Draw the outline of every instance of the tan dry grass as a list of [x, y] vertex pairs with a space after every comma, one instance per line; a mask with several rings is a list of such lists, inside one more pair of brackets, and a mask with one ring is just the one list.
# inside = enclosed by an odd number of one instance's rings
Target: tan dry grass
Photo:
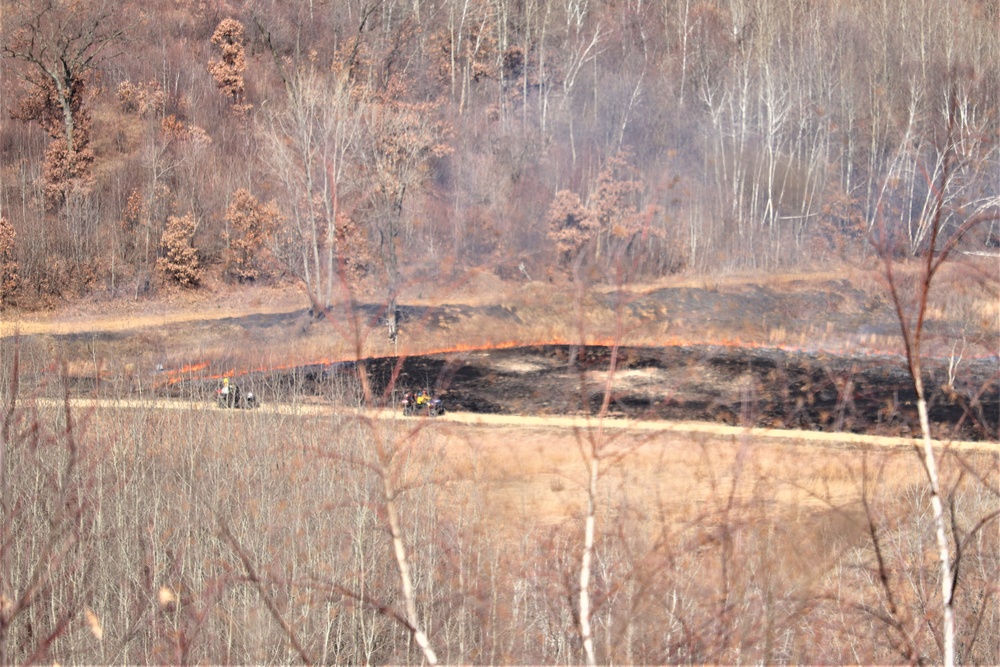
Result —
[[[734, 497], [745, 502], [763, 497], [779, 512], [817, 511], [851, 504], [859, 498], [862, 455], [879, 462], [886, 457], [892, 458], [891, 474], [884, 481], [894, 491], [920, 482], [922, 473], [917, 458], [900, 449], [873, 449], [864, 454], [861, 447], [836, 446], [709, 433], [606, 431], [601, 487], [614, 512], [626, 511], [645, 522], [657, 522], [666, 517], [681, 521], [701, 509], [726, 500], [735, 483]], [[589, 429], [524, 426], [474, 425], [442, 420], [427, 424], [418, 433], [418, 449], [433, 440], [446, 451], [446, 477], [466, 492], [480, 493], [495, 530], [509, 531], [512, 539], [528, 524], [555, 525], [579, 517], [586, 504], [585, 487], [587, 472], [581, 447], [597, 434]]]
[[[731, 491], [739, 502], [765, 502], [774, 512], [802, 515], [854, 504], [859, 496], [862, 457], [868, 457], [872, 469], [889, 460], [883, 484], [892, 493], [921, 482], [920, 462], [906, 450], [778, 440], [765, 436], [737, 435], [728, 431], [712, 432], [648, 431], [610, 428], [603, 433], [601, 487], [603, 520], [611, 520], [625, 511], [635, 523], [653, 530], [664, 522], [683, 523], [725, 504]], [[443, 420], [395, 420], [386, 423], [391, 433], [419, 457], [438, 457], [436, 480], [453, 495], [473, 498], [482, 505], [485, 528], [508, 539], [517, 540], [527, 527], [555, 526], [578, 519], [586, 505], [585, 484], [587, 472], [581, 448], [596, 436], [596, 421], [587, 426], [538, 425], [546, 420], [523, 418], [525, 426]], [[155, 450], [183, 462], [187, 455], [184, 441], [169, 442], [170, 433], [183, 433], [192, 411], [202, 414], [201, 421], [212, 414], [226, 446], [199, 450], [198, 455], [222, 460], [245, 460], [246, 454], [237, 451], [244, 439], [231, 432], [234, 428], [252, 426], [256, 442], [275, 442], [275, 455], [284, 458], [280, 445], [291, 427], [306, 441], [305, 430], [323, 439], [325, 406], [242, 413], [178, 401], [112, 404], [108, 401], [74, 400], [79, 412], [99, 406], [102, 420], [112, 420], [117, 409], [154, 408], [160, 436], [149, 441]]]
[[105, 332], [152, 328], [172, 324], [223, 319], [261, 313], [284, 313], [308, 307], [308, 302], [296, 285], [272, 288], [256, 288], [242, 292], [227, 290], [221, 293], [184, 293], [172, 292], [165, 298], [150, 301], [80, 302], [55, 311], [30, 312], [4, 311], [0, 324], [0, 337], [16, 335], [53, 334], [59, 335], [86, 332]]
[[[84, 301], [50, 312], [21, 312], [7, 309], [0, 320], [0, 336], [43, 334], [61, 334], [153, 328], [169, 324], [214, 320], [260, 313], [285, 313], [309, 307], [308, 301], [298, 284], [291, 283], [273, 287], [234, 288], [220, 287], [214, 291], [164, 290], [161, 299], [139, 301]], [[574, 296], [571, 286], [535, 281], [528, 283], [502, 283], [489, 274], [473, 271], [466, 281], [434, 288], [411, 286], [403, 292], [401, 303], [416, 305], [435, 305], [445, 303], [462, 303], [470, 305], [512, 305], [533, 315], [529, 328], [517, 328], [524, 339], [541, 339], [545, 336], [562, 337], [577, 334], [577, 323], [574, 316]], [[788, 274], [779, 276], [735, 275], [712, 279], [713, 284], [731, 286], [747, 284], [779, 284], [826, 281], [845, 277], [843, 272], [824, 272], [811, 274]], [[638, 294], [666, 287], [705, 286], [704, 277], [670, 277], [653, 283], [631, 284], [626, 289]], [[599, 292], [613, 291], [618, 287], [596, 287]]]
[[[403, 419], [389, 411], [354, 413], [325, 406], [266, 405], [254, 411], [236, 411], [180, 401], [73, 401], [77, 415], [88, 415], [88, 431], [96, 438], [112, 437], [121, 470], [148, 469], [163, 487], [134, 489], [139, 499], [153, 491], [171, 513], [157, 516], [164, 544], [187, 543], [194, 554], [208, 543], [201, 529], [215, 525], [205, 510], [218, 508], [243, 526], [242, 539], [262, 563], [328, 564], [347, 539], [337, 495], [365, 468], [351, 465], [352, 458], [373, 451], [370, 438], [361, 449], [347, 449], [352, 433], [374, 434], [398, 450], [392, 470], [402, 506], [413, 510], [411, 522], [421, 515], [419, 503], [431, 498], [439, 526], [462, 527], [462, 543], [470, 554], [492, 549], [513, 559], [537, 557], [544, 579], [518, 579], [532, 587], [572, 571], [583, 524], [585, 467], [579, 446], [594, 434], [595, 421], [527, 418], [505, 423], [495, 420]], [[780, 588], [808, 600], [830, 593], [834, 562], [851, 566], [850, 554], [864, 545], [868, 534], [858, 501], [864, 470], [892, 518], [924, 476], [912, 451], [877, 440], [850, 442], [846, 435], [812, 441], [822, 433], [794, 435], [687, 424], [689, 430], [650, 430], [618, 420], [606, 424], [601, 450], [605, 457], [598, 494], [598, 532], [609, 548], [626, 544], [641, 557], [630, 561], [622, 551], [608, 551], [617, 578], [633, 566], [640, 585], [663, 583], [694, 600], [708, 600], [724, 587], [716, 563], [721, 554], [719, 540], [727, 535], [736, 543], [732, 556], [739, 565], [731, 582], [752, 597], [759, 581], [783, 582]], [[969, 469], [983, 472], [987, 484], [995, 484], [997, 449], [981, 454], [969, 452]], [[428, 523], [409, 523], [409, 537], [416, 545], [429, 543]], [[521, 563], [498, 560], [499, 578], [518, 576]], [[507, 613], [510, 589], [494, 587], [498, 607]], [[172, 576], [156, 580], [146, 596], [178, 583]], [[195, 586], [217, 556], [192, 569]], [[944, 485], [957, 488], [960, 468], [953, 465]], [[659, 561], [657, 545], [667, 540], [670, 562]], [[492, 574], [479, 568], [469, 572], [485, 586]], [[453, 533], [447, 532], [448, 562], [455, 556]], [[60, 401], [39, 401], [42, 408], [59, 410]], [[300, 549], [310, 539], [320, 546], [315, 553]], [[386, 543], [382, 532], [372, 532], [374, 546]], [[654, 637], [664, 622], [657, 617], [650, 623]], [[114, 625], [104, 611], [100, 612], [108, 628]], [[440, 580], [450, 592], [455, 580]], [[321, 615], [315, 606], [305, 616]]]
[[[780, 511], [813, 511], [850, 504], [859, 498], [863, 459], [871, 471], [883, 468], [882, 483], [892, 492], [921, 483], [923, 472], [903, 439], [821, 433], [750, 430], [706, 424], [679, 425], [611, 420], [599, 435], [599, 422], [585, 419], [504, 417], [500, 421], [465, 415], [436, 420], [400, 419], [392, 412], [373, 413], [418, 455], [441, 455], [439, 481], [481, 498], [496, 529], [520, 530], [526, 522], [555, 525], [577, 516], [585, 504], [584, 485], [587, 473], [582, 452], [592, 438], [602, 437], [602, 486], [613, 503], [650, 522], [669, 516], [679, 519], [694, 509], [728, 498], [730, 492], [743, 501], [764, 497]], [[256, 440], [280, 443], [287, 429], [323, 429], [322, 415], [331, 413], [330, 406], [268, 406], [251, 414]], [[229, 428], [241, 414], [201, 404], [178, 401], [155, 402], [119, 402], [78, 399], [71, 403], [84, 412], [98, 407], [106, 419], [118, 409], [154, 408], [164, 422], [187, 419], [185, 414], [215, 412], [219, 426]], [[954, 450], [965, 444], [984, 450], [981, 454], [970, 448], [967, 456], [996, 456], [999, 450], [991, 443], [950, 443]], [[166, 452], [182, 453], [184, 444], [161, 441], [156, 444]], [[221, 449], [214, 454], [224, 458], [235, 454]], [[231, 448], [241, 441], [226, 439]]]

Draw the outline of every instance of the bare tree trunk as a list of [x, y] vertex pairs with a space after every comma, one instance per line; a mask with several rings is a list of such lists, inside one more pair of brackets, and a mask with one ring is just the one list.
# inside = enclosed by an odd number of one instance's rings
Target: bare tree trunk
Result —
[[587, 490], [587, 514], [585, 520], [585, 528], [584, 545], [580, 571], [579, 616], [580, 633], [588, 665], [595, 666], [596, 662], [591, 624], [590, 620], [591, 612], [589, 588], [591, 573], [595, 534], [595, 523], [597, 488], [599, 473], [599, 459], [596, 451], [591, 451], [589, 463], [589, 478]]
[[917, 406], [922, 436], [922, 447], [923, 461], [931, 494], [930, 498], [934, 521], [940, 571], [940, 582], [943, 610], [944, 663], [946, 667], [952, 667], [955, 663], [955, 630], [950, 549], [946, 532], [946, 520], [941, 495], [937, 466], [932, 444], [927, 404], [918, 364], [917, 373], [913, 376], [918, 398]]
[[955, 663], [955, 624], [953, 602], [953, 579], [951, 549], [948, 540], [948, 524], [942, 500], [937, 460], [933, 450], [927, 402], [922, 373], [922, 343], [925, 323], [929, 310], [929, 295], [934, 277], [962, 237], [974, 226], [995, 216], [974, 215], [967, 219], [943, 245], [939, 245], [952, 176], [954, 146], [955, 112], [953, 103], [949, 108], [947, 136], [939, 171], [934, 173], [936, 183], [934, 209], [929, 226], [929, 237], [922, 274], [916, 287], [914, 315], [908, 314], [900, 284], [893, 270], [892, 247], [882, 249], [889, 289], [899, 324], [907, 361], [907, 366], [916, 395], [922, 441], [919, 449], [929, 491], [937, 544], [942, 610], [943, 664], [952, 667]]
[[383, 467], [382, 476], [384, 486], [386, 513], [391, 535], [396, 563], [400, 578], [406, 611], [406, 618], [413, 637], [423, 653], [425, 658], [430, 665], [437, 665], [437, 657], [424, 630], [421, 628], [417, 611], [413, 586], [406, 550], [403, 541], [395, 499], [395, 492], [391, 480], [391, 472]]

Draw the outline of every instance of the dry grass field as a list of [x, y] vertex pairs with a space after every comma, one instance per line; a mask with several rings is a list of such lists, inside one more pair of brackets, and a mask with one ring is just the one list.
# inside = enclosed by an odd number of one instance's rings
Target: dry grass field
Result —
[[[453, 285], [409, 285], [399, 299], [412, 312], [397, 343], [387, 341], [377, 305], [351, 318], [340, 304], [334, 304], [329, 318], [316, 322], [307, 317], [308, 299], [295, 284], [234, 290], [221, 285], [214, 293], [172, 292], [156, 301], [82, 303], [60, 311], [24, 313], [7, 310], [0, 319], [0, 339], [18, 335], [42, 340], [48, 355], [79, 364], [78, 372], [95, 374], [95, 363], [108, 377], [147, 372], [158, 365], [176, 369], [210, 361], [223, 370], [286, 367], [290, 365], [395, 354], [412, 355], [436, 351], [566, 342], [657, 346], [689, 343], [758, 345], [851, 353], [900, 353], [899, 330], [878, 267], [862, 266], [812, 274], [734, 275], [715, 278], [667, 278], [658, 283], [579, 291], [570, 284], [541, 282], [503, 283], [488, 273], [473, 272]], [[932, 322], [943, 331], [926, 341], [932, 352], [945, 357], [954, 352], [949, 341], [962, 340], [966, 356], [997, 355], [1000, 291], [995, 261], [969, 261], [959, 269], [944, 271], [932, 296]], [[370, 296], [370, 288], [356, 295], [361, 304]], [[904, 275], [917, 267], [898, 268]]]
[[[587, 452], [599, 451], [594, 624], [602, 662], [893, 662], [899, 650], [878, 611], [887, 603], [878, 572], [885, 571], [904, 630], [931, 641], [924, 617], [935, 596], [932, 561], [916, 563], [930, 546], [921, 467], [911, 448], [891, 439], [854, 437], [853, 442], [726, 428], [631, 429], [599, 420], [504, 417], [502, 422], [469, 415], [430, 420], [309, 404], [231, 411], [200, 403], [70, 400], [77, 438], [74, 452], [57, 432], [13, 460], [14, 471], [33, 469], [12, 483], [21, 520], [53, 526], [55, 543], [45, 592], [12, 628], [13, 646], [24, 640], [25, 621], [41, 628], [70, 600], [81, 599], [102, 630], [77, 618], [49, 650], [87, 662], [299, 662], [410, 662], [415, 651], [393, 617], [402, 607], [385, 521], [385, 479], [391, 480], [410, 559], [418, 607], [441, 659], [446, 662], [543, 663], [580, 660], [572, 609], [587, 499]], [[998, 649], [995, 586], [997, 531], [987, 529], [966, 545], [964, 581], [957, 600], [969, 615], [963, 629], [969, 662], [989, 662]], [[945, 481], [962, 527], [1000, 509], [995, 494], [1000, 455], [990, 443], [969, 443], [976, 448], [948, 450]], [[69, 480], [79, 511], [67, 517], [43, 499]], [[42, 424], [64, 424], [59, 402], [35, 402]], [[38, 553], [40, 532], [14, 535], [19, 554]], [[32, 567], [32, 561], [14, 557], [14, 571]], [[64, 475], [70, 460], [78, 472]]]
[[[209, 362], [212, 368], [278, 368], [284, 364], [388, 349], [377, 324], [364, 324], [364, 338], [351, 342], [350, 323], [328, 319], [302, 326], [302, 302], [283, 291], [255, 304], [158, 306], [156, 313], [84, 313], [7, 320], [0, 350], [3, 371], [4, 511], [1, 662], [174, 663], [415, 663], [425, 659], [409, 632], [416, 617], [442, 663], [573, 663], [584, 662], [578, 606], [587, 516], [595, 517], [589, 615], [598, 661], [610, 663], [886, 663], [940, 660], [940, 601], [925, 473], [908, 441], [836, 433], [780, 432], [705, 424], [633, 423], [599, 418], [450, 414], [440, 419], [404, 419], [390, 412], [347, 408], [358, 394], [349, 387], [323, 401], [294, 393], [255, 410], [225, 410], [206, 402], [156, 398], [154, 365]], [[620, 338], [646, 344], [698, 337], [738, 343], [879, 346], [882, 329], [857, 333], [855, 297], [870, 293], [852, 282], [833, 326], [788, 319], [780, 333], [753, 308], [739, 317], [760, 322], [733, 335], [732, 298], [788, 309], [831, 306], [809, 295], [829, 287], [831, 276], [799, 277], [761, 287], [738, 281], [715, 285], [671, 285], [672, 306], [656, 294], [665, 286], [645, 286], [616, 309], [598, 293], [559, 301], [532, 284], [476, 303], [476, 307], [507, 306], [519, 317], [498, 320], [494, 310], [419, 311], [399, 345], [410, 351], [541, 341]], [[952, 547], [960, 554], [955, 602], [961, 662], [987, 664], [1000, 661], [1000, 493], [1000, 454], [995, 443], [938, 443], [942, 487], [953, 518]], [[400, 578], [399, 546], [405, 550], [413, 613]], [[989, 317], [985, 293], [976, 291], [976, 317]], [[885, 313], [873, 301], [866, 320], [878, 324]], [[82, 385], [99, 400], [70, 395]], [[473, 303], [461, 293], [445, 303]], [[12, 376], [22, 381], [14, 402]]]

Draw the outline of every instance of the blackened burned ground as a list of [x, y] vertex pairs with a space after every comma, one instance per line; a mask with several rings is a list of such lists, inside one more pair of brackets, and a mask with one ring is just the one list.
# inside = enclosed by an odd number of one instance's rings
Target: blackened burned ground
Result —
[[[654, 419], [703, 420], [726, 424], [906, 435], [918, 430], [915, 396], [900, 359], [881, 357], [853, 358], [784, 352], [780, 350], [698, 346], [619, 349], [609, 408], [612, 415]], [[407, 390], [427, 388], [442, 398], [448, 410], [510, 414], [596, 414], [601, 410], [611, 356], [610, 348], [555, 345], [443, 355], [366, 360], [366, 367], [376, 392], [389, 400]], [[930, 395], [930, 416], [937, 436], [967, 439], [997, 439], [1000, 407], [996, 359], [969, 362], [962, 375], [969, 384], [946, 388], [946, 368], [932, 367], [924, 380]], [[300, 388], [320, 392], [325, 384], [354, 375], [354, 365], [300, 369]]]

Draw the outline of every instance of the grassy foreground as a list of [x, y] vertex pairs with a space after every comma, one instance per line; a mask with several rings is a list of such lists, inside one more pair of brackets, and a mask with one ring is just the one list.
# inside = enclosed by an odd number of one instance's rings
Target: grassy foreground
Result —
[[[69, 424], [61, 408], [26, 404], [12, 414], [5, 494], [4, 564], [16, 591], [35, 581], [31, 604], [18, 608], [5, 591], [4, 658], [15, 663], [46, 655], [61, 662], [406, 663], [420, 659], [401, 623], [398, 583], [385, 526], [384, 475], [391, 478], [410, 556], [418, 608], [441, 660], [448, 662], [522, 663], [578, 662], [582, 658], [572, 608], [587, 477], [582, 452], [592, 438], [605, 437], [606, 472], [600, 479], [594, 626], [602, 662], [888, 662], [898, 659], [897, 631], [883, 622], [886, 576], [903, 627], [932, 654], [934, 637], [923, 617], [935, 594], [932, 567], [920, 564], [929, 536], [918, 460], [907, 450], [757, 441], [748, 437], [625, 432], [607, 437], [594, 428], [489, 427], [417, 420], [379, 420], [331, 410], [288, 414], [214, 409], [159, 410], [148, 407], [73, 411]], [[964, 546], [958, 608], [967, 620], [961, 640], [968, 662], [990, 662], [1000, 649], [995, 586], [999, 548], [996, 530], [984, 530]], [[959, 522], [997, 511], [997, 455], [955, 452], [945, 470]]]

